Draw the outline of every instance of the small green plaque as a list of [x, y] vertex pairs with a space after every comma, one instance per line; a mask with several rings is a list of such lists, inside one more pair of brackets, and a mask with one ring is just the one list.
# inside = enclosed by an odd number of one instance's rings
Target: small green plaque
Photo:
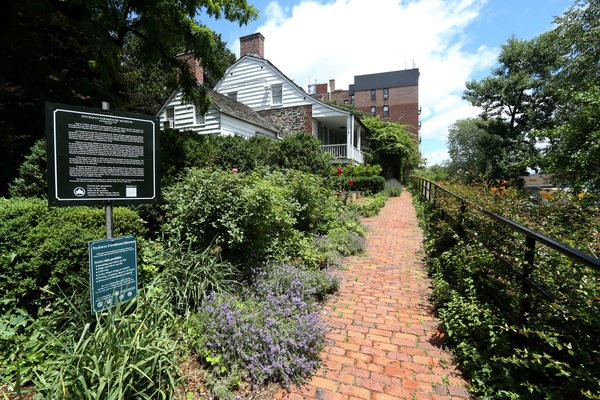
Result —
[[89, 242], [89, 256], [91, 303], [92, 314], [103, 311], [117, 304], [125, 302], [137, 296], [137, 245], [135, 236], [126, 236], [117, 238]]

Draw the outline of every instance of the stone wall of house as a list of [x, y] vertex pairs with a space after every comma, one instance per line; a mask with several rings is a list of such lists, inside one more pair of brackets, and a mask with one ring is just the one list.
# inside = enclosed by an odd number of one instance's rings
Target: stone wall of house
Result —
[[302, 106], [289, 107], [258, 111], [261, 116], [269, 121], [279, 128], [280, 135], [283, 136], [294, 133], [303, 132], [312, 133], [312, 105], [304, 105]]

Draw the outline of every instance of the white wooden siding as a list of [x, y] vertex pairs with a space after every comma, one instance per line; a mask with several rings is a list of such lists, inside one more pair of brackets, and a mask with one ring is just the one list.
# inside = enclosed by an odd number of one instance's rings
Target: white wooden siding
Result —
[[188, 130], [200, 133], [213, 134], [219, 134], [221, 130], [220, 112], [211, 106], [205, 116], [204, 124], [196, 125], [195, 110], [195, 106], [191, 104], [181, 104], [181, 94], [179, 91], [164, 108], [159, 117], [160, 119], [160, 124], [161, 128], [166, 120], [166, 108], [170, 107], [174, 107], [175, 116], [174, 121], [174, 128], [181, 130]]
[[[295, 85], [291, 84], [276, 70], [267, 61], [254, 58], [247, 57], [240, 60], [229, 69], [226, 74], [219, 82], [215, 88], [216, 91], [225, 95], [230, 92], [237, 91], [237, 100], [247, 105], [257, 111], [303, 105], [312, 104], [311, 98]], [[276, 84], [282, 84], [282, 104], [276, 105], [272, 105], [271, 92], [271, 87]]]
[[249, 138], [258, 134], [275, 138], [275, 134], [267, 129], [239, 119], [229, 115], [223, 114], [213, 106], [210, 107], [205, 115], [205, 124], [196, 124], [195, 113], [195, 109], [193, 105], [189, 104], [181, 104], [181, 94], [179, 91], [164, 108], [159, 117], [161, 128], [166, 120], [166, 109], [169, 107], [174, 107], [175, 114], [174, 123], [174, 128], [176, 129], [193, 131], [202, 134], [210, 134], [237, 135]]
[[274, 138], [275, 134], [263, 128], [254, 125], [242, 120], [233, 117], [228, 115], [222, 114], [222, 130], [221, 134], [226, 135], [233, 135], [242, 136], [248, 138], [258, 135], [263, 135], [268, 136]]

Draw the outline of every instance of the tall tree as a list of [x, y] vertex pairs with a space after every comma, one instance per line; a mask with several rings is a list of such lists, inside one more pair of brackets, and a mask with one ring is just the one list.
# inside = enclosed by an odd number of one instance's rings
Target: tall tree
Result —
[[557, 173], [577, 186], [585, 185], [600, 192], [600, 119], [598, 110], [600, 109], [600, 0], [579, 0], [568, 10], [555, 20], [556, 27], [544, 35], [560, 59], [559, 67], [547, 84], [553, 88], [557, 98], [556, 125], [553, 129], [546, 129], [542, 133], [548, 144], [544, 151], [544, 166], [548, 171]]
[[516, 146], [511, 140], [507, 124], [498, 119], [471, 118], [458, 121], [449, 128], [448, 142], [450, 161], [448, 165], [448, 172], [453, 176], [468, 182], [478, 178], [508, 178], [513, 179], [526, 174], [528, 146], [524, 145], [520, 147]]
[[[488, 122], [478, 124], [480, 129], [485, 129], [490, 136], [490, 143], [484, 147], [486, 154], [495, 154], [491, 160], [485, 155], [479, 159], [488, 159], [488, 167], [478, 168], [477, 173], [489, 173], [493, 177], [514, 179], [527, 171], [526, 167], [537, 168], [539, 163], [537, 146], [539, 130], [553, 127], [553, 117], [556, 107], [556, 98], [551, 87], [546, 85], [557, 65], [557, 53], [547, 44], [548, 38], [543, 36], [531, 40], [522, 40], [512, 37], [502, 47], [498, 60], [498, 66], [492, 70], [492, 75], [479, 81], [467, 82], [464, 98], [482, 109], [481, 119]], [[455, 125], [455, 131], [465, 128], [463, 124]]]
[[504, 121], [515, 138], [536, 128], [546, 127], [554, 110], [552, 98], [544, 89], [544, 83], [549, 79], [556, 64], [556, 54], [544, 45], [545, 37], [537, 38], [531, 41], [523, 40], [512, 37], [502, 46], [498, 59], [498, 66], [492, 70], [491, 76], [478, 81], [467, 82], [464, 98], [469, 101], [475, 106], [483, 108], [481, 116], [485, 119], [494, 118]]
[[43, 136], [43, 102], [48, 101], [97, 106], [102, 101], [110, 101], [114, 108], [132, 107], [130, 95], [131, 84], [126, 66], [133, 54], [142, 69], [157, 65], [167, 70], [181, 69], [178, 84], [183, 88], [185, 100], [208, 108], [208, 100], [204, 87], [198, 85], [187, 65], [174, 56], [182, 49], [189, 51], [201, 60], [206, 74], [215, 80], [221, 77], [226, 67], [223, 63], [222, 42], [212, 31], [198, 22], [203, 15], [213, 18], [222, 18], [244, 24], [257, 17], [257, 11], [244, 0], [165, 0], [161, 1], [105, 0], [21, 0], [13, 2], [3, 2], [0, 11], [0, 84], [0, 132], [3, 142], [0, 158], [0, 195], [5, 194], [7, 182], [15, 175], [17, 166], [35, 140]]

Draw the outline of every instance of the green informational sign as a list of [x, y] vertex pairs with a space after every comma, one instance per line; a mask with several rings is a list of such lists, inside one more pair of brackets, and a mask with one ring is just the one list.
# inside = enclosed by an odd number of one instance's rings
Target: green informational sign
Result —
[[137, 245], [134, 235], [116, 238], [89, 242], [89, 256], [91, 303], [92, 314], [100, 312], [117, 304], [125, 302], [137, 296]]
[[159, 191], [158, 166], [158, 123], [151, 117], [143, 115], [86, 108], [50, 103], [46, 103], [46, 127], [48, 162], [49, 204], [56, 206], [83, 205], [121, 205], [157, 202]]

